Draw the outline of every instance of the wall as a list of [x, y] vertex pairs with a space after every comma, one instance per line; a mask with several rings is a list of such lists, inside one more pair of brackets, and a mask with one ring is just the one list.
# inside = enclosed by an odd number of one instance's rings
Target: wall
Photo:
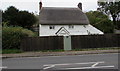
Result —
[[[49, 25], [40, 25], [39, 34], [39, 36], [56, 36], [55, 32], [56, 33], [61, 27], [64, 27], [69, 33], [70, 31], [70, 35], [88, 35], [89, 33], [88, 32], [90, 32], [90, 34], [103, 34], [103, 32], [102, 32], [91, 25], [85, 25], [85, 27], [82, 25], [74, 25], [74, 28], [73, 29], [69, 28], [69, 25], [55, 25], [55, 29], [49, 29]], [[89, 31], [87, 31], [87, 30], [88, 30]]]
[[[85, 35], [75, 36], [71, 36], [71, 39], [72, 49], [76, 49], [91, 48], [97, 48], [112, 47], [120, 47], [120, 34], [115, 34], [117, 35], [113, 34], [108, 34], [106, 35], [88, 35], [90, 36]], [[63, 37], [61, 36], [54, 36], [50, 37], [26, 37], [22, 40], [20, 48], [25, 51], [29, 51], [44, 50], [52, 50], [59, 49], [63, 49], [64, 44], [63, 43]]]

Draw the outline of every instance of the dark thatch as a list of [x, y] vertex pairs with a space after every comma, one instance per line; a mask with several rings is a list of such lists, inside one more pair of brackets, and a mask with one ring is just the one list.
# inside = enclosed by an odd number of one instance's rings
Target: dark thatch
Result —
[[43, 7], [40, 12], [40, 24], [45, 24], [45, 25], [49, 24], [54, 25], [54, 24], [58, 25], [56, 24], [60, 25], [73, 24], [79, 25], [80, 24], [85, 24], [85, 25], [89, 24], [89, 21], [87, 17], [81, 10], [82, 9], [76, 8], [67, 8], [53, 7]]

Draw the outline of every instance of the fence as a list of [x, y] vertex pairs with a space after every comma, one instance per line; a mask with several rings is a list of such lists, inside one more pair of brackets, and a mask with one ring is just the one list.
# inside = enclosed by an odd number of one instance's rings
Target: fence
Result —
[[[120, 47], [120, 35], [118, 34], [108, 34], [104, 35], [83, 35], [75, 36], [71, 36], [71, 41], [72, 49], [92, 48], [97, 48], [112, 47]], [[25, 51], [29, 51], [44, 50], [48, 50], [63, 49], [64, 47], [64, 40], [63, 42], [64, 37], [60, 36], [51, 36], [47, 37], [26, 37], [22, 40], [20, 48]]]
[[21, 47], [20, 48], [25, 51], [30, 51], [43, 50], [48, 50], [59, 49], [63, 49], [63, 38], [59, 36], [60, 37], [26, 37], [22, 40], [21, 45]]

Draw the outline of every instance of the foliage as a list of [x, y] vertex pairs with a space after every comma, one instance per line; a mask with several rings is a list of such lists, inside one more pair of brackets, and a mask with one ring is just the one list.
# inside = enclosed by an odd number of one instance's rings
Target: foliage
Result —
[[87, 51], [100, 50], [116, 50], [120, 49], [119, 47], [105, 47], [101, 48], [93, 48], [81, 49], [73, 49], [73, 51]]
[[120, 16], [119, 17], [120, 11], [120, 1], [116, 2], [112, 2], [111, 0], [111, 2], [107, 1], [102, 2], [98, 1], [98, 6], [99, 6], [98, 10], [108, 15], [109, 17], [111, 14], [113, 21], [113, 23], [115, 27], [113, 28], [117, 29], [118, 28], [117, 24], [117, 20], [118, 22], [120, 19], [118, 19]]
[[6, 11], [2, 13], [2, 21], [4, 22], [8, 22], [12, 25], [17, 25], [17, 21], [14, 21], [18, 19], [17, 18], [19, 11], [18, 9], [12, 6], [9, 7], [9, 9], [8, 7]]
[[90, 24], [94, 25], [95, 24], [99, 22], [105, 20], [103, 19], [108, 19], [108, 16], [104, 15], [102, 12], [94, 11], [88, 11], [90, 12], [86, 12], [86, 14], [90, 21]]
[[30, 14], [29, 12], [25, 11], [20, 11], [18, 15], [19, 18], [18, 23], [21, 23], [17, 26], [23, 26], [21, 27], [29, 28], [34, 24], [37, 22], [37, 18], [33, 15], [35, 14]]
[[117, 29], [120, 30], [120, 20], [116, 22], [117, 24]]
[[3, 49], [2, 52], [2, 54], [9, 54], [18, 53], [22, 53], [24, 51], [17, 49]]
[[25, 29], [24, 29], [21, 27], [3, 27], [2, 32], [2, 45], [3, 49], [19, 49], [20, 43], [22, 38], [26, 36], [35, 36], [35, 35], [32, 31]]
[[86, 16], [87, 15], [90, 22], [90, 24], [91, 24], [95, 27], [99, 29], [105, 33], [112, 33], [113, 31], [113, 27], [112, 23], [109, 19], [107, 15], [103, 14], [102, 12], [94, 11], [89, 11], [91, 12], [86, 12]]
[[9, 6], [11, 7], [7, 8], [7, 10], [6, 10], [2, 13], [3, 19], [2, 17], [3, 22], [8, 22], [9, 23], [8, 26], [20, 26], [25, 28], [29, 28], [38, 21], [37, 20], [37, 19], [35, 15], [31, 13], [30, 13], [27, 11], [20, 11], [16, 8], [13, 6]]
[[[74, 49], [70, 51], [89, 51], [102, 50], [120, 50], [120, 48], [118, 47], [105, 47], [103, 48], [95, 48], [81, 49]], [[4, 50], [0, 51], [0, 53], [5, 54], [10, 54], [23, 53], [24, 51], [17, 49], [2, 49]], [[35, 52], [64, 52], [64, 50], [62, 49], [59, 49], [55, 50], [48, 50], [36, 51], [32, 51]]]
[[105, 33], [113, 33], [114, 30], [112, 29], [114, 29], [112, 23], [111, 25], [111, 21], [109, 20], [105, 20], [103, 21], [99, 24], [94, 25], [97, 27], [95, 28], [98, 28]]
[[4, 27], [8, 27], [6, 26], [10, 25], [9, 22], [2, 22], [2, 26]]

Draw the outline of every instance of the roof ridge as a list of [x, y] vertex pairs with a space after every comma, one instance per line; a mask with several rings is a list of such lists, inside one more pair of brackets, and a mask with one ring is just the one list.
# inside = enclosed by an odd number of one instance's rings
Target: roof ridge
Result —
[[41, 7], [44, 8], [62, 8], [65, 9], [63, 8], [74, 9], [80, 9], [76, 7]]

